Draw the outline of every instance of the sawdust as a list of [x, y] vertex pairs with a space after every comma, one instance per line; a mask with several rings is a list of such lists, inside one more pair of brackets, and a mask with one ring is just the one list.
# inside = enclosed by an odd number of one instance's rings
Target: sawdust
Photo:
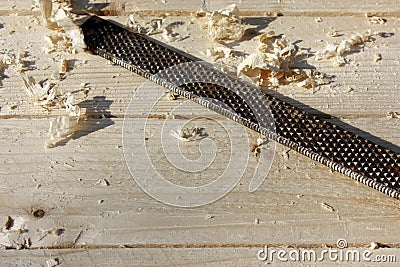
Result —
[[332, 44], [327, 44], [326, 48], [322, 50], [317, 52], [316, 59], [321, 60], [328, 59], [332, 59], [336, 66], [341, 66], [346, 65], [348, 61], [345, 57], [345, 55], [351, 52], [354, 47], [362, 45], [367, 42], [372, 41], [372, 37], [377, 34], [372, 32], [370, 29], [362, 33], [357, 33], [353, 34], [350, 38], [343, 39], [338, 45]]

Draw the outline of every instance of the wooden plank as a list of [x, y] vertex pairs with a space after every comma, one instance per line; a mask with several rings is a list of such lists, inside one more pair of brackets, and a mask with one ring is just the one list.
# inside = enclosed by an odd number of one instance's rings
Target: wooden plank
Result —
[[[266, 1], [258, 0], [247, 1], [235, 0], [205, 0], [206, 3], [210, 10], [220, 9], [230, 4], [237, 4], [240, 9], [248, 15], [275, 13], [279, 12], [285, 15], [294, 15], [325, 16], [356, 15], [363, 16], [365, 12], [394, 16], [400, 15], [400, 8], [395, 0], [376, 1], [372, 0], [358, 1], [353, 1], [349, 3], [345, 3], [337, 0], [333, 1], [325, 0], [318, 1], [300, 0], [293, 1], [287, 0]], [[93, 12], [104, 11], [108, 14], [117, 14], [122, 15], [134, 11], [159, 12], [170, 12], [177, 11], [180, 13], [186, 13], [195, 11], [203, 5], [203, 0], [191, 1], [185, 1], [173, 0], [163, 1], [159, 0], [153, 1], [136, 1], [114, 0], [105, 1], [97, 0], [87, 0], [83, 1], [73, 1], [73, 5], [75, 9], [80, 11], [85, 10]], [[7, 15], [13, 14], [26, 15], [34, 12], [38, 12], [38, 6], [26, 1], [19, 0], [0, 2], [0, 15]]]
[[[256, 254], [265, 244], [275, 248], [296, 247], [322, 249], [325, 245], [334, 247], [338, 238], [345, 238], [352, 248], [364, 249], [373, 241], [392, 248], [376, 250], [376, 254], [399, 255], [399, 206], [397, 201], [352, 180], [281, 146], [277, 145], [271, 170], [261, 187], [249, 194], [249, 185], [257, 166], [257, 159], [250, 151], [258, 136], [250, 130], [243, 134], [243, 128], [193, 103], [162, 98], [154, 109], [146, 129], [147, 149], [134, 154], [138, 160], [150, 156], [155, 167], [172, 182], [185, 186], [208, 184], [224, 169], [229, 161], [229, 141], [226, 134], [246, 145], [241, 153], [250, 158], [239, 184], [224, 197], [208, 205], [195, 208], [172, 207], [148, 196], [133, 179], [139, 176], [138, 172], [130, 173], [126, 164], [122, 139], [123, 125], [131, 125], [130, 136], [141, 136], [149, 103], [167, 91], [155, 86], [148, 90], [147, 101], [127, 109], [133, 95], [146, 80], [116, 66], [108, 65], [105, 60], [83, 52], [73, 55], [62, 53], [46, 54], [42, 50], [46, 43], [40, 36], [51, 33], [31, 20], [40, 13], [28, 1], [0, 2], [0, 35], [0, 48], [16, 53], [27, 50], [37, 70], [27, 72], [39, 80], [47, 78], [59, 68], [60, 57], [71, 59], [66, 79], [59, 83], [61, 91], [68, 92], [79, 89], [82, 83], [90, 83], [91, 90], [87, 100], [80, 100], [81, 94], [76, 94], [84, 115], [77, 134], [54, 149], [44, 148], [50, 118], [62, 114], [62, 110], [47, 111], [31, 105], [21, 89], [22, 83], [18, 73], [9, 66], [0, 85], [0, 221], [7, 222], [0, 230], [0, 243], [2, 247], [27, 249], [0, 251], [1, 266], [47, 266], [46, 260], [57, 258], [64, 266], [102, 266], [207, 265], [226, 266], [266, 264], [257, 260]], [[269, 12], [282, 12], [286, 16], [275, 18], [252, 17], [245, 21], [261, 32], [272, 30], [286, 35], [301, 48], [317, 51], [325, 46], [324, 42], [338, 42], [356, 32], [362, 32], [368, 28], [383, 33], [358, 52], [348, 55], [351, 64], [337, 69], [330, 61], [307, 61], [318, 70], [335, 77], [333, 83], [314, 92], [285, 85], [270, 93], [291, 98], [299, 102], [342, 119], [345, 127], [361, 134], [397, 151], [400, 143], [398, 120], [385, 117], [388, 112], [399, 112], [400, 98], [396, 76], [400, 69], [398, 58], [399, 7], [396, 1], [369, 1], [345, 3], [338, 1], [320, 1], [311, 5], [307, 0], [283, 1], [237, 1], [244, 14], [262, 17]], [[214, 163], [200, 174], [183, 174], [165, 159], [159, 136], [164, 122], [170, 120], [180, 123], [192, 119], [199, 115], [208, 118], [198, 121], [218, 147]], [[111, 14], [126, 14], [136, 9], [147, 15], [170, 12], [169, 22], [190, 20], [186, 15], [200, 7], [192, 2], [169, 0], [166, 5], [159, 1], [125, 2], [125, 9], [120, 9], [122, 1], [81, 1], [79, 9], [106, 10]], [[188, 38], [171, 45], [207, 61], [212, 60], [203, 54], [212, 45], [197, 20], [177, 29]], [[257, 45], [257, 33], [246, 41], [229, 44], [234, 50], [252, 53]], [[182, 142], [179, 146], [183, 154], [193, 161], [199, 156], [198, 142]], [[364, 15], [365, 11], [388, 16], [384, 25], [369, 24]], [[210, 1], [210, 8], [220, 8], [235, 1]], [[334, 29], [344, 34], [339, 37], [330, 37], [325, 34]], [[174, 111], [175, 119], [166, 114], [179, 105], [185, 108]], [[109, 17], [125, 24], [126, 16]], [[382, 61], [373, 62], [375, 53], [382, 53]], [[176, 159], [180, 154], [173, 152], [170, 159]], [[370, 263], [353, 263], [354, 266], [370, 265]], [[323, 262], [324, 267], [338, 263]], [[314, 17], [322, 17], [322, 22], [317, 23]], [[133, 145], [134, 138], [127, 143]], [[213, 194], [209, 191], [204, 198]]]
[[[85, 249], [44, 250], [0, 251], [0, 256], [3, 266], [47, 266], [47, 261], [56, 259], [60, 266], [108, 266], [112, 267], [117, 266], [196, 266], [265, 266], [265, 262], [261, 261], [257, 259], [257, 253], [262, 248], [253, 248], [133, 248], [93, 249], [89, 250]], [[386, 262], [369, 262], [362, 260], [348, 261], [330, 260], [326, 253], [325, 259], [317, 262], [304, 260], [303, 265], [310, 263], [316, 266], [336, 266], [342, 262], [345, 262], [346, 266], [379, 266], [383, 263], [386, 266], [396, 266], [396, 262], [390, 262], [389, 256], [393, 256], [398, 260], [400, 254], [398, 249], [386, 249], [371, 250], [370, 259], [385, 259]], [[275, 254], [274, 260], [269, 263], [275, 266], [288, 266], [288, 262], [280, 261]], [[367, 249], [354, 249], [350, 248], [346, 251], [356, 251], [358, 255], [362, 255]], [[319, 257], [322, 250], [321, 248], [316, 248], [315, 251]], [[284, 249], [289, 252], [294, 249], [286, 248]], [[284, 248], [269, 248], [278, 250]], [[287, 254], [284, 258], [288, 258]]]
[[[174, 208], [154, 200], [142, 191], [133, 180], [126, 166], [121, 145], [122, 119], [101, 119], [88, 122], [87, 135], [68, 141], [66, 145], [50, 149], [43, 148], [48, 124], [47, 119], [3, 119], [1, 129], [2, 173], [0, 198], [1, 214], [10, 216], [22, 222], [27, 232], [21, 236], [15, 233], [21, 225], [17, 224], [10, 231], [3, 231], [2, 244], [14, 247], [25, 239], [30, 239], [31, 247], [41, 247], [87, 245], [188, 244], [261, 244], [267, 242], [271, 244], [311, 244], [334, 243], [337, 238], [344, 236], [352, 243], [380, 242], [397, 244], [399, 236], [395, 234], [399, 218], [397, 201], [354, 181], [343, 175], [329, 172], [327, 168], [293, 152], [289, 152], [289, 160], [284, 155], [285, 148], [278, 146], [272, 168], [263, 185], [254, 193], [248, 193], [248, 186], [256, 166], [256, 159], [252, 156], [240, 184], [225, 197], [210, 205], [193, 209]], [[221, 160], [207, 170], [208, 176], [177, 176], [173, 182], [197, 185], [200, 177], [211, 178], [227, 164]], [[167, 175], [175, 168], [159, 160], [162, 151], [153, 145], [148, 152], [158, 170]], [[235, 123], [227, 121], [221, 121], [225, 127], [234, 129], [231, 137], [241, 141], [240, 132]], [[42, 236], [45, 229], [64, 229], [63, 235], [58, 236], [50, 234]], [[398, 141], [398, 133], [385, 131], [384, 139]], [[368, 120], [356, 120], [354, 124], [362, 125], [363, 129], [374, 128]], [[43, 209], [46, 214], [42, 219], [33, 218], [32, 211]], [[223, 131], [212, 134], [216, 143], [223, 144]], [[147, 130], [150, 141], [157, 138], [159, 131], [155, 126], [152, 131]], [[202, 125], [209, 133], [216, 126], [205, 121]], [[151, 119], [149, 124], [162, 126], [163, 120]], [[98, 179], [105, 179], [111, 184], [105, 187], [98, 183]], [[323, 203], [333, 206], [333, 212], [322, 207]], [[256, 137], [253, 133], [249, 140], [254, 144]], [[147, 154], [137, 154], [137, 159], [143, 158]], [[133, 131], [143, 131], [138, 127]], [[381, 121], [384, 126], [388, 121]], [[223, 155], [229, 152], [222, 150]]]
[[[399, 108], [400, 96], [397, 92], [398, 85], [393, 76], [400, 72], [400, 65], [397, 59], [397, 52], [400, 48], [397, 39], [394, 35], [387, 38], [377, 37], [375, 42], [367, 43], [362, 51], [346, 56], [352, 63], [341, 68], [335, 67], [331, 61], [318, 61], [310, 59], [309, 64], [322, 72], [334, 77], [331, 85], [320, 87], [317, 92], [292, 86], [282, 86], [278, 88], [276, 94], [290, 97], [302, 103], [297, 105], [307, 109], [305, 105], [340, 118], [348, 118], [364, 116], [384, 118], [388, 112], [400, 112]], [[83, 53], [75, 55], [69, 55], [64, 53], [46, 54], [41, 50], [46, 44], [42, 38], [34, 38], [33, 36], [50, 33], [33, 23], [31, 30], [25, 28], [29, 23], [29, 18], [4, 18], [5, 24], [0, 31], [7, 32], [18, 25], [19, 30], [0, 46], [0, 48], [7, 49], [9, 42], [17, 42], [21, 50], [25, 50], [32, 54], [31, 57], [38, 70], [28, 72], [39, 80], [50, 77], [54, 71], [58, 71], [60, 58], [64, 56], [71, 60], [66, 79], [59, 83], [60, 90], [65, 92], [79, 89], [82, 83], [90, 83], [92, 90], [88, 95], [92, 97], [102, 95], [112, 102], [107, 108], [113, 116], [122, 117], [129, 102], [134, 89], [142, 85], [146, 80], [139, 77], [117, 66], [107, 65], [107, 61], [101, 58]], [[325, 40], [329, 42], [337, 42], [355, 32], [362, 32], [369, 28], [387, 34], [397, 34], [398, 26], [396, 19], [389, 19], [386, 25], [370, 25], [365, 18], [323, 18], [323, 22], [317, 24], [313, 18], [302, 18], [305, 26], [298, 26], [298, 18], [281, 17], [269, 23], [263, 31], [273, 30], [278, 33], [286, 34], [290, 40], [298, 42], [298, 46], [316, 51], [321, 49], [326, 45], [315, 40]], [[47, 116], [48, 112], [32, 106], [26, 99], [22, 90], [22, 82], [18, 74], [10, 67], [4, 73], [9, 77], [2, 80], [3, 85], [2, 94], [0, 98], [0, 116], [4, 117], [37, 116], [41, 117]], [[171, 45], [205, 60], [210, 61], [205, 55], [206, 48], [213, 45], [207, 39], [205, 31], [201, 29], [199, 24], [187, 24], [188, 31], [183, 27], [185, 32], [200, 32], [180, 42], [171, 43]], [[253, 39], [232, 45], [235, 50], [250, 53], [254, 52], [257, 46], [257, 36]], [[333, 24], [335, 29], [343, 32], [344, 36], [333, 38], [325, 35], [330, 30]], [[374, 55], [378, 52], [382, 54], [383, 59], [377, 63], [373, 61]], [[163, 40], [158, 34], [152, 37]], [[170, 21], [181, 20], [177, 16]], [[119, 18], [118, 21], [124, 22], [125, 18]], [[24, 38], [24, 36], [32, 36], [31, 38]]]

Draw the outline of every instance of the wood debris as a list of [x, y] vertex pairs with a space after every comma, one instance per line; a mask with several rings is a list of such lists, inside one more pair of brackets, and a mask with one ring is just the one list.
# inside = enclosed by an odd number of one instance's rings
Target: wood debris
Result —
[[104, 179], [99, 179], [96, 183], [96, 185], [99, 184], [102, 186], [109, 186], [110, 184], [108, 180]]
[[335, 37], [340, 36], [340, 33], [339, 32], [335, 30], [332, 30], [328, 32], [327, 35], [327, 36], [331, 37]]
[[217, 47], [209, 48], [206, 51], [206, 55], [212, 58], [213, 60], [214, 61], [221, 58], [229, 58], [233, 56], [234, 56], [234, 52], [231, 48], [224, 46], [215, 46]]
[[248, 56], [238, 65], [237, 74], [239, 78], [250, 79], [251, 82], [259, 86], [277, 86], [285, 84], [295, 83], [300, 87], [309, 88], [313, 88], [319, 85], [326, 84], [330, 82], [323, 74], [309, 69], [296, 69], [291, 66], [297, 54], [297, 49], [284, 35], [280, 37], [276, 36], [274, 32], [269, 32], [260, 36], [260, 44], [256, 53], [253, 53]]
[[376, 53], [374, 56], [374, 62], [377, 62], [381, 60], [382, 59], [382, 55], [380, 53]]
[[58, 258], [53, 258], [55, 259], [51, 258], [53, 259], [49, 259], [46, 261], [47, 267], [54, 267], [58, 265], [59, 265], [59, 261]]
[[396, 118], [400, 118], [400, 114], [397, 112], [388, 112], [386, 115], [387, 118], [392, 118], [392, 119]]
[[68, 68], [68, 60], [64, 58], [62, 58], [60, 64], [60, 68], [59, 73], [61, 74], [65, 74], [67, 72]]
[[380, 247], [379, 243], [375, 242], [371, 242], [369, 249], [372, 250], [378, 249]]
[[14, 220], [9, 216], [8, 215], [4, 224], [4, 228], [7, 230], [9, 230], [13, 225]]
[[167, 99], [170, 100], [176, 100], [179, 96], [179, 94], [172, 92], [174, 91], [169, 91], [167, 95]]
[[25, 75], [20, 75], [23, 81], [25, 86], [25, 92], [33, 104], [41, 106], [47, 109], [54, 105], [57, 94], [56, 86], [48, 80], [45, 80], [41, 82], [37, 83], [33, 77]]
[[176, 131], [172, 130], [171, 131], [171, 135], [178, 139], [178, 140], [187, 142], [190, 141], [198, 140], [207, 136], [204, 132], [204, 128], [195, 127], [191, 127], [189, 128], [183, 128]]
[[139, 14], [133, 13], [132, 13], [128, 15], [127, 26], [133, 31], [137, 33], [149, 35], [153, 34], [160, 33], [162, 32], [161, 28], [165, 20], [164, 18], [159, 18], [150, 20], [150, 22], [149, 22], [142, 18]]
[[205, 10], [207, 9], [204, 6], [192, 15], [196, 18], [205, 18], [207, 21], [204, 27], [208, 29], [208, 34], [211, 40], [219, 43], [223, 42], [227, 40], [240, 40], [244, 34], [245, 29], [236, 4], [232, 4], [222, 9], [210, 12]]
[[368, 22], [371, 24], [384, 24], [386, 23], [386, 19], [376, 16], [371, 16], [373, 17], [368, 18]]
[[321, 205], [322, 208], [328, 211], [333, 212], [335, 211], [333, 207], [326, 203], [322, 202]]
[[175, 32], [175, 29], [179, 26], [183, 25], [184, 23], [178, 21], [176, 22], [171, 23], [164, 28], [162, 32], [162, 36], [165, 41], [170, 42], [178, 41], [183, 39], [183, 38], [179, 33]]
[[57, 25], [62, 31], [62, 39], [66, 47], [65, 51], [74, 54], [83, 51], [86, 47], [84, 40], [83, 35], [79, 26], [74, 23], [72, 16], [65, 8], [59, 8], [52, 18], [51, 18]]
[[346, 65], [347, 61], [345, 57], [344, 58], [345, 54], [350, 53], [353, 47], [360, 45], [362, 45], [366, 42], [371, 41], [371, 38], [377, 33], [373, 33], [370, 29], [362, 33], [355, 33], [349, 38], [342, 40], [339, 45], [331, 44], [327, 44], [326, 48], [316, 53], [316, 59], [320, 60], [327, 59], [333, 59], [333, 60], [337, 66], [341, 66]]
[[65, 109], [67, 115], [63, 115], [59, 116], [51, 121], [50, 120], [50, 125], [49, 130], [50, 140], [45, 143], [48, 148], [53, 147], [59, 142], [66, 138], [67, 138], [74, 134], [78, 127], [78, 123], [80, 116], [80, 109], [78, 105], [73, 105], [73, 96], [71, 93], [67, 93], [62, 96], [62, 103]]
[[50, 20], [50, 19], [52, 15], [53, 5], [52, 0], [39, 0], [39, 4], [41, 12], [43, 22], [45, 26], [49, 28], [53, 28], [54, 26]]

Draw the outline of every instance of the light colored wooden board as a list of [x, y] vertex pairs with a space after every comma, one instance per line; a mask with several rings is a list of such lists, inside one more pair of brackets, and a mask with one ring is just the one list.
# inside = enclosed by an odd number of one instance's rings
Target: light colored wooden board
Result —
[[[3, 231], [3, 245], [15, 246], [22, 239], [30, 238], [33, 247], [89, 245], [94, 246], [102, 245], [175, 244], [275, 244], [311, 244], [334, 243], [337, 238], [346, 237], [350, 243], [362, 244], [374, 241], [385, 243], [398, 244], [397, 230], [399, 206], [397, 201], [337, 173], [330, 173], [329, 169], [293, 152], [289, 152], [289, 161], [283, 155], [285, 148], [278, 146], [272, 169], [262, 186], [254, 193], [248, 193], [248, 185], [255, 167], [256, 159], [252, 157], [241, 183], [224, 198], [210, 205], [193, 209], [174, 208], [161, 203], [146, 195], [134, 182], [125, 163], [121, 145], [122, 119], [112, 119], [112, 125], [106, 119], [100, 120], [100, 128], [87, 135], [70, 141], [66, 145], [50, 149], [43, 148], [48, 124], [47, 119], [2, 119], [1, 150], [3, 154], [1, 164], [1, 213], [24, 221], [25, 228], [30, 231], [21, 236]], [[153, 156], [156, 168], [167, 174], [173, 166], [157, 163], [158, 148], [148, 151]], [[65, 229], [61, 236], [47, 235], [42, 240], [41, 229]], [[44, 218], [35, 220], [30, 211], [40, 208], [47, 212]], [[372, 125], [363, 125], [369, 120], [355, 120], [355, 124], [361, 125], [365, 130]], [[110, 186], [96, 184], [99, 179], [108, 179]], [[326, 203], [334, 208], [333, 212], [324, 209], [321, 203]], [[204, 123], [205, 131], [212, 131], [213, 124]], [[225, 162], [217, 162], [216, 170], [223, 168]], [[157, 138], [157, 131], [149, 133], [150, 138]], [[154, 119], [150, 122], [160, 125], [162, 120]], [[237, 127], [226, 120], [226, 127]], [[16, 242], [7, 243], [10, 237]], [[393, 135], [394, 142], [399, 135]], [[255, 135], [250, 140], [255, 143]], [[185, 176], [174, 180], [186, 179]], [[138, 159], [146, 155], [137, 155]], [[261, 222], [256, 225], [256, 218]], [[217, 139], [222, 137], [216, 134]], [[213, 218], [207, 219], [210, 214]]]
[[[358, 117], [362, 116], [384, 118], [387, 112], [400, 112], [399, 108], [400, 98], [396, 76], [400, 71], [400, 63], [397, 55], [400, 48], [398, 40], [398, 19], [389, 19], [386, 25], [370, 25], [365, 18], [323, 18], [323, 22], [317, 24], [313, 18], [301, 18], [304, 22], [304, 26], [299, 26], [298, 18], [286, 17], [280, 17], [269, 24], [263, 31], [273, 30], [278, 33], [286, 34], [290, 40], [299, 42], [297, 46], [317, 51], [321, 49], [326, 45], [315, 41], [320, 39], [329, 42], [338, 42], [356, 32], [361, 32], [372, 27], [374, 31], [395, 34], [389, 38], [376, 37], [376, 41], [365, 45], [362, 51], [347, 56], [353, 63], [340, 68], [334, 67], [332, 61], [317, 61], [310, 59], [309, 63], [319, 71], [335, 77], [331, 85], [323, 86], [313, 94], [312, 90], [299, 88], [295, 86], [282, 86], [276, 90], [278, 94], [285, 95], [313, 108], [333, 115], [342, 118]], [[17, 27], [18, 31], [5, 40], [0, 48], [10, 48], [9, 44], [13, 41], [18, 44], [19, 50], [25, 50], [32, 54], [31, 58], [36, 62], [37, 70], [28, 72], [39, 80], [47, 78], [59, 69], [60, 56], [64, 56], [71, 60], [70, 69], [65, 80], [60, 82], [60, 89], [65, 92], [79, 89], [81, 83], [89, 83], [93, 89], [88, 96], [92, 97], [102, 95], [109, 101], [109, 111], [113, 116], [122, 117], [130, 100], [133, 91], [147, 81], [117, 66], [107, 65], [107, 60], [85, 53], [74, 55], [59, 53], [49, 55], [42, 52], [42, 48], [45, 44], [44, 39], [32, 37], [50, 32], [33, 23], [31, 31], [25, 28], [29, 23], [30, 18], [4, 18], [4, 27], [0, 32], [5, 33]], [[18, 74], [10, 67], [4, 73], [10, 77], [2, 80], [3, 86], [0, 102], [0, 116], [7, 117], [18, 116], [48, 116], [48, 112], [34, 107], [28, 102], [22, 90], [22, 82]], [[204, 54], [207, 47], [212, 45], [197, 23], [184, 26], [186, 32], [199, 32], [199, 35], [190, 35], [189, 39], [169, 44], [205, 60], [210, 61]], [[233, 46], [235, 50], [250, 53], [254, 52], [257, 46], [256, 37], [249, 41], [245, 41]], [[325, 36], [332, 25], [345, 35], [334, 38]], [[374, 54], [380, 52], [383, 58], [380, 62], [373, 62]], [[180, 20], [177, 16], [170, 21]], [[126, 18], [118, 18], [123, 23]], [[155, 38], [162, 39], [158, 34]], [[27, 39], [23, 36], [33, 36]], [[351, 87], [354, 91], [349, 92]]]
[[[265, 262], [261, 261], [257, 259], [257, 253], [261, 248], [254, 247], [255, 248], [147, 248], [130, 248], [96, 249], [88, 250], [84, 249], [46, 250], [40, 250], [4, 251], [0, 251], [0, 257], [2, 261], [2, 266], [8, 267], [15, 266], [47, 266], [46, 260], [57, 259], [60, 266], [108, 266], [112, 267], [117, 266], [165, 266], [266, 266]], [[273, 262], [268, 264], [275, 266], [289, 266], [295, 264], [298, 266], [307, 266], [312, 263], [315, 266], [336, 266], [340, 263], [345, 262], [346, 266], [382, 266], [382, 262], [378, 263], [361, 261], [330, 261], [326, 254], [325, 260], [318, 262], [308, 261], [302, 262], [283, 262], [278, 260], [276, 256]], [[397, 260], [400, 256], [399, 249], [381, 249], [372, 251], [371, 259], [375, 259], [376, 256], [395, 256]], [[383, 266], [396, 266], [396, 262], [385, 262]], [[316, 255], [320, 255], [322, 249], [315, 249]], [[356, 249], [361, 255], [367, 249]], [[282, 248], [269, 248], [278, 250]]]
[[[331, 1], [327, 0], [316, 1], [304, 0], [274, 0], [270, 1], [254, 0], [249, 1], [233, 0], [212, 0], [205, 0], [210, 10], [223, 8], [230, 4], [237, 4], [239, 8], [247, 14], [265, 14], [269, 12], [280, 12], [286, 15], [307, 15], [316, 16], [331, 15], [335, 16], [346, 15], [364, 15], [365, 12], [378, 13], [398, 16], [400, 12], [398, 4], [395, 0], [376, 1], [372, 0], [367, 0], [363, 1], [359, 0], [346, 3], [338, 0]], [[189, 1], [170, 0], [164, 1], [159, 0], [151, 1], [137, 1], [115, 0], [104, 1], [102, 0], [73, 0], [72, 2], [76, 10], [80, 11], [85, 10], [95, 12], [102, 10], [108, 12], [128, 13], [134, 11], [150, 11], [167, 12], [165, 11], [192, 12], [197, 10], [203, 5], [203, 0]], [[25, 15], [34, 12], [38, 12], [38, 6], [31, 3], [31, 1], [15, 0], [11, 1], [3, 1], [0, 5], [0, 14], [5, 15], [14, 14]]]
[[[51, 149], [44, 148], [50, 118], [61, 113], [55, 110], [48, 112], [30, 104], [21, 90], [22, 83], [18, 75], [9, 68], [0, 88], [0, 221], [5, 221], [8, 215], [15, 221], [10, 230], [1, 227], [0, 244], [16, 249], [27, 242], [36, 250], [12, 251], [0, 251], [0, 260], [4, 266], [24, 265], [46, 266], [46, 259], [59, 257], [64, 266], [94, 265], [127, 266], [136, 264], [132, 259], [139, 258], [137, 265], [217, 265], [226, 266], [258, 264], [255, 253], [264, 245], [318, 247], [335, 244], [339, 238], [344, 238], [354, 247], [365, 247], [371, 242], [380, 242], [395, 247], [386, 253], [398, 255], [399, 237], [398, 230], [399, 202], [337, 173], [330, 173], [329, 169], [293, 152], [289, 152], [289, 160], [284, 157], [285, 148], [278, 145], [272, 168], [263, 185], [254, 194], [247, 191], [257, 161], [252, 157], [242, 180], [228, 195], [213, 204], [197, 208], [174, 208], [159, 202], [145, 194], [134, 181], [125, 163], [121, 136], [124, 116], [133, 92], [146, 81], [117, 66], [107, 65], [103, 59], [84, 53], [73, 55], [57, 54], [75, 60], [66, 78], [60, 85], [63, 91], [74, 91], [85, 81], [93, 88], [82, 110], [89, 109], [89, 119], [83, 123], [77, 138], [73, 138], [64, 145]], [[335, 115], [349, 124], [389, 142], [398, 147], [400, 143], [398, 119], [386, 119], [386, 112], [400, 111], [397, 77], [400, 66], [398, 56], [399, 10], [395, 1], [386, 1], [376, 4], [372, 1], [344, 3], [336, 1], [321, 1], [312, 5], [304, 1], [263, 2], [261, 11], [254, 12], [253, 2], [242, 1], [240, 6], [246, 14], [259, 15], [267, 11], [282, 11], [286, 16], [274, 19], [262, 31], [274, 30], [287, 36], [299, 46], [315, 51], [324, 47], [324, 43], [315, 40], [338, 42], [354, 32], [361, 32], [367, 29], [395, 34], [387, 38], [377, 37], [375, 42], [366, 44], [364, 50], [347, 56], [355, 63], [338, 69], [329, 61], [309, 61], [317, 70], [335, 76], [333, 86], [324, 86], [313, 94], [309, 91], [288, 86], [280, 87], [277, 92], [324, 112]], [[52, 71], [58, 69], [59, 58], [40, 52], [44, 42], [40, 36], [49, 32], [32, 23], [30, 15], [39, 16], [37, 10], [30, 10], [30, 1], [16, 1], [16, 11], [8, 10], [11, 1], [0, 3], [0, 14], [14, 14], [18, 12], [19, 16], [0, 16], [1, 48], [30, 51], [39, 70], [28, 72], [38, 78], [48, 78]], [[171, 45], [205, 60], [210, 61], [203, 53], [211, 44], [198, 24], [185, 24], [181, 31], [202, 33]], [[206, 112], [199, 106], [192, 104], [177, 120], [191, 118], [198, 114], [203, 114], [233, 130], [233, 136], [243, 138], [238, 131], [239, 127], [226, 121], [216, 114]], [[134, 5], [127, 2], [125, 10], [177, 10], [177, 1], [168, 1], [167, 8], [155, 0]], [[167, 101], [163, 98], [150, 121], [151, 126], [159, 125], [170, 108], [182, 100]], [[368, 11], [390, 14], [385, 25], [370, 25], [362, 14]], [[196, 184], [209, 181], [213, 176], [176, 177], [173, 181], [189, 184]], [[232, 45], [235, 50], [251, 53], [257, 47], [255, 39]], [[203, 125], [223, 145], [226, 141], [210, 121]], [[142, 105], [128, 114], [128, 122], [132, 123], [143, 117]], [[160, 160], [155, 165], [168, 174], [172, 173], [171, 166]], [[154, 141], [149, 153], [157, 160], [161, 151]], [[179, 10], [192, 11], [198, 8], [194, 5], [180, 2]], [[325, 35], [333, 27], [344, 36], [333, 38]], [[46, 214], [40, 219], [33, 217], [32, 210], [43, 209]], [[212, 8], [219, 8], [229, 2], [223, 1], [212, 1]], [[55, 229], [64, 229], [60, 236], [45, 233]], [[97, 183], [99, 179], [107, 179], [111, 185], [105, 187]], [[223, 168], [223, 157], [216, 162], [215, 171]], [[382, 53], [382, 61], [372, 62], [376, 52]], [[148, 132], [152, 142], [157, 136], [157, 130]], [[256, 135], [249, 131], [251, 143], [255, 143]], [[159, 95], [155, 89], [149, 92], [150, 98]], [[332, 206], [332, 212], [322, 206], [322, 202]], [[170, 17], [171, 21], [188, 19], [183, 17]], [[127, 17], [114, 18], [124, 24]], [[314, 17], [322, 17], [322, 22], [316, 23]], [[100, 114], [105, 114], [107, 118], [95, 118]], [[25, 232], [17, 233], [22, 224]], [[125, 249], [117, 246], [131, 246], [135, 248]], [[220, 155], [226, 157], [228, 152], [222, 151]], [[252, 22], [260, 23], [260, 17]]]

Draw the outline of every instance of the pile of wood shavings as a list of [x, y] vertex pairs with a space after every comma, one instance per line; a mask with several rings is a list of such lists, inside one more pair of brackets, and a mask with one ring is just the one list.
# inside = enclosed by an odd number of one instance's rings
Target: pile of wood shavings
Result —
[[226, 40], [240, 40], [244, 34], [245, 30], [242, 20], [239, 14], [239, 10], [236, 4], [232, 4], [222, 9], [210, 12], [206, 11], [202, 9], [196, 12], [194, 16], [198, 18], [204, 17], [208, 20], [206, 26], [208, 30], [208, 34], [211, 39], [216, 42], [220, 43]]
[[292, 68], [293, 61], [297, 55], [297, 49], [284, 35], [280, 37], [276, 36], [272, 31], [261, 35], [259, 40], [260, 44], [257, 52], [249, 55], [238, 65], [237, 72], [238, 77], [245, 79], [249, 79], [255, 84], [259, 86], [276, 86], [294, 83], [300, 87], [309, 88], [313, 88], [320, 85], [326, 84], [330, 82], [323, 74], [309, 69], [302, 69]]
[[45, 49], [45, 52], [48, 53], [59, 51], [60, 52], [66, 52], [74, 54], [77, 52], [81, 51], [85, 48], [85, 44], [83, 39], [83, 35], [79, 27], [73, 21], [72, 14], [68, 10], [70, 7], [70, 3], [67, 1], [62, 1], [62, 3], [54, 3], [50, 0], [40, 0], [40, 5], [42, 16], [45, 26], [50, 29], [55, 31], [52, 33], [44, 36], [48, 44], [48, 48]]
[[32, 76], [21, 75], [23, 81], [25, 86], [25, 92], [33, 104], [44, 108], [48, 110], [57, 105], [65, 110], [66, 115], [61, 115], [50, 121], [50, 126], [49, 130], [50, 140], [46, 141], [46, 147], [50, 148], [56, 146], [57, 143], [70, 136], [76, 131], [80, 115], [80, 110], [79, 106], [73, 104], [74, 97], [71, 93], [59, 94], [57, 90], [57, 87], [48, 80], [37, 83]]
[[325, 59], [332, 59], [336, 66], [343, 66], [348, 63], [347, 59], [345, 57], [346, 54], [351, 52], [352, 49], [356, 46], [362, 45], [366, 42], [370, 41], [373, 36], [377, 34], [372, 32], [370, 29], [362, 33], [355, 33], [349, 38], [342, 40], [339, 45], [331, 44], [327, 44], [326, 48], [316, 53], [316, 59], [320, 60]]

